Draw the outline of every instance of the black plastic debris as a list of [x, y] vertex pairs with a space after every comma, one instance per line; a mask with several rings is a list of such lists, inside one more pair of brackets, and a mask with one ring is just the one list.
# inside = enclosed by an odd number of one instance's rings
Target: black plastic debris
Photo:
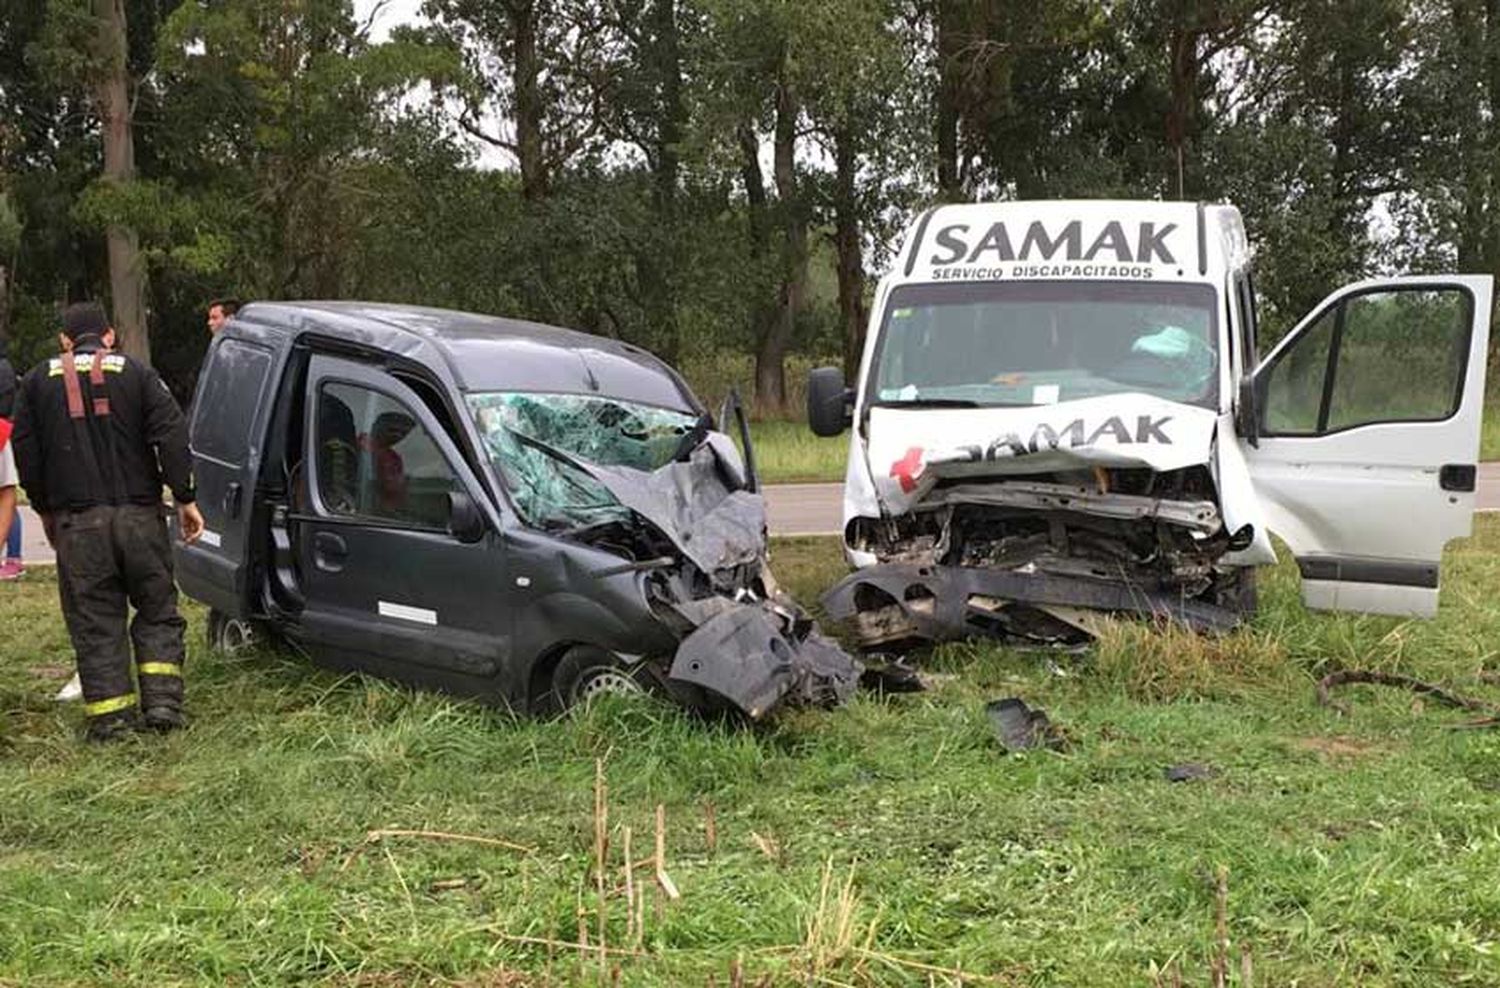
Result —
[[1189, 762], [1167, 767], [1164, 771], [1164, 775], [1167, 781], [1176, 783], [1181, 782], [1200, 781], [1212, 779], [1218, 774], [1213, 767], [1206, 764]]
[[989, 702], [986, 706], [986, 712], [1003, 747], [1011, 752], [1041, 748], [1060, 751], [1067, 749], [1067, 741], [1061, 729], [1052, 724], [1047, 714], [1039, 708], [1030, 708], [1022, 699], [1011, 697]]
[[877, 663], [867, 660], [860, 679], [860, 684], [864, 689], [885, 694], [923, 692], [928, 688], [916, 670], [911, 666], [899, 660]]

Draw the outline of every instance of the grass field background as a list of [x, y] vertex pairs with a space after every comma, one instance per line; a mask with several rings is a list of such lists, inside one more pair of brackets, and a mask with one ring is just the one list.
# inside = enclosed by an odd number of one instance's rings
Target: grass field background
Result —
[[[1210, 984], [1218, 868], [1225, 868], [1233, 985], [1248, 951], [1256, 985], [1500, 985], [1500, 731], [1454, 729], [1464, 717], [1390, 690], [1351, 688], [1349, 717], [1315, 705], [1314, 677], [1350, 665], [1411, 673], [1500, 699], [1479, 675], [1500, 666], [1500, 519], [1482, 517], [1474, 538], [1449, 551], [1441, 616], [1429, 623], [1304, 613], [1291, 566], [1269, 573], [1255, 625], [1220, 640], [1121, 624], [1085, 657], [1019, 653], [981, 644], [946, 647], [927, 659], [931, 691], [891, 698], [864, 694], [842, 710], [794, 712], [753, 730], [703, 722], [650, 701], [609, 703], [545, 723], [311, 667], [289, 654], [215, 655], [201, 648], [203, 612], [191, 607], [190, 732], [101, 750], [79, 744], [80, 710], [51, 703], [68, 655], [50, 576], [42, 569], [0, 590], [0, 982], [19, 984], [678, 985], [743, 984], [1024, 985]], [[990, 734], [983, 703], [1010, 694], [1046, 708], [1072, 741], [1067, 753], [1004, 754]], [[664, 807], [667, 870], [682, 898], [647, 898], [638, 945], [626, 909], [623, 827], [631, 827], [634, 859], [649, 858], [657, 805]], [[844, 570], [832, 540], [779, 540], [773, 563], [798, 596], [810, 601]], [[558, 945], [599, 939], [595, 773], [601, 763], [608, 792], [605, 940], [618, 954]], [[528, 850], [435, 838], [366, 836], [387, 827], [514, 841]], [[1212, 780], [1171, 785], [1163, 768], [1189, 760], [1214, 766]]]

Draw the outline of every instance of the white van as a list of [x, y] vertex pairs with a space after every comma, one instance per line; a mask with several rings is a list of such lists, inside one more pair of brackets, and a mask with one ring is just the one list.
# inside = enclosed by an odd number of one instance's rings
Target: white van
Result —
[[1361, 281], [1335, 291], [1258, 361], [1250, 255], [1240, 214], [1233, 206], [1141, 201], [1041, 201], [941, 206], [919, 217], [877, 293], [858, 380], [848, 387], [835, 367], [812, 371], [807, 402], [812, 431], [828, 437], [852, 427], [844, 495], [844, 543], [856, 571], [826, 597], [831, 617], [853, 619], [865, 647], [884, 649], [982, 633], [1033, 642], [1079, 642], [1099, 611], [1170, 616], [1198, 628], [1228, 628], [1255, 606], [1254, 567], [1274, 561], [1273, 533], [1299, 561], [1306, 604], [1315, 608], [1431, 617], [1437, 609], [1441, 549], [1471, 531], [1492, 289], [1490, 276], [1421, 276]]

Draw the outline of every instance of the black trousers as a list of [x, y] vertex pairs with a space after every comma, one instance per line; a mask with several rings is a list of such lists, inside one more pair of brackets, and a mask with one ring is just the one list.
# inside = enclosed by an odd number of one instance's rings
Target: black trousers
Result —
[[[128, 505], [96, 507], [80, 512], [58, 514], [54, 521], [61, 605], [76, 657], [87, 713], [91, 717], [119, 716], [144, 707], [182, 708], [185, 621], [178, 612], [170, 543], [163, 508]], [[134, 619], [127, 624], [130, 607], [135, 610]], [[139, 699], [132, 679], [139, 679]], [[136, 675], [132, 677], [132, 648]]]

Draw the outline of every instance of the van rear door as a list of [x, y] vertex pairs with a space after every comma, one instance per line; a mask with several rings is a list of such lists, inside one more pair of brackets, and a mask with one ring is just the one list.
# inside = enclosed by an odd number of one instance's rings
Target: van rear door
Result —
[[1427, 617], [1437, 613], [1440, 556], [1447, 542], [1470, 534], [1474, 506], [1493, 280], [1490, 276], [1428, 276], [1364, 281], [1336, 291], [1284, 338], [1255, 373], [1257, 445], [1241, 441], [1251, 477], [1271, 529], [1286, 542], [1298, 561], [1306, 604], [1311, 608]]
[[251, 585], [248, 569], [248, 539], [252, 502], [263, 451], [264, 437], [271, 410], [269, 396], [286, 350], [247, 337], [221, 335], [211, 346], [197, 388], [191, 413], [190, 437], [199, 507], [206, 525], [199, 541], [188, 547], [176, 542], [176, 573], [183, 592], [232, 617], [243, 617], [249, 613]]

